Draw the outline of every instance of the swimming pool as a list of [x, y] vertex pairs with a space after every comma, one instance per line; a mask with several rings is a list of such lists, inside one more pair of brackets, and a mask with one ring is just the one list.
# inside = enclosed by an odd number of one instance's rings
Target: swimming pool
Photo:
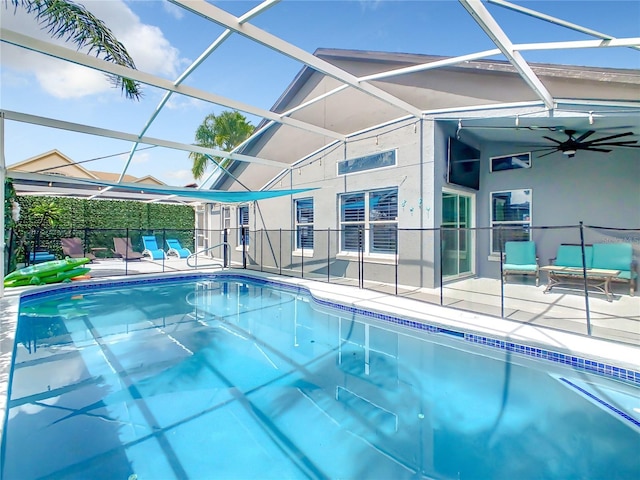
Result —
[[232, 276], [150, 282], [128, 282], [117, 287], [73, 288], [25, 299], [21, 304], [3, 457], [3, 478], [152, 478], [236, 478], [477, 478], [636, 478], [640, 475], [638, 382], [632, 371], [617, 375], [617, 381], [603, 364], [601, 375], [590, 375], [585, 359], [573, 358], [565, 366], [553, 352], [453, 330], [311, 298], [303, 288]]

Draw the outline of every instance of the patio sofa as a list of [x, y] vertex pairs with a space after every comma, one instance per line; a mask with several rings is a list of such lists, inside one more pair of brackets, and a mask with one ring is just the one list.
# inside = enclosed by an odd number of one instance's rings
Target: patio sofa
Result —
[[[585, 245], [584, 249], [585, 265], [588, 270], [596, 270], [593, 275], [597, 277], [597, 270], [617, 270], [618, 274], [610, 279], [611, 281], [626, 282], [630, 283], [630, 295], [634, 296], [637, 273], [635, 269], [636, 265], [633, 259], [633, 249], [631, 243], [597, 243], [592, 245]], [[555, 259], [550, 259], [550, 264], [555, 266], [575, 268], [575, 271], [553, 272], [556, 277], [574, 278], [583, 276], [582, 249], [580, 245], [568, 244], [561, 244], [558, 248]]]

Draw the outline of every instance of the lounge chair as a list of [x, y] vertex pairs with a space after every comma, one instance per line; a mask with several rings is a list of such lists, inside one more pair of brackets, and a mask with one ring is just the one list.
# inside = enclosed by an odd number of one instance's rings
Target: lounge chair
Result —
[[505, 243], [505, 256], [503, 266], [502, 265], [504, 283], [507, 283], [507, 275], [535, 275], [536, 282], [536, 286], [539, 286], [539, 268], [535, 242], [531, 241], [509, 241]]
[[131, 242], [129, 238], [114, 237], [113, 240], [115, 249], [113, 251], [116, 257], [121, 258], [126, 261], [135, 260], [140, 260], [144, 257], [141, 253], [133, 251], [131, 246]]
[[38, 251], [32, 252], [29, 256], [29, 263], [35, 264], [42, 263], [48, 261], [56, 260], [56, 256], [46, 251]]
[[166, 243], [169, 248], [167, 251], [167, 255], [172, 256], [170, 255], [174, 255], [180, 258], [185, 258], [191, 255], [191, 251], [187, 248], [183, 248], [180, 243], [177, 239], [166, 239]]
[[151, 235], [149, 236], [142, 236], [142, 240], [145, 248], [142, 253], [143, 256], [148, 256], [154, 260], [158, 260], [165, 259], [166, 255], [164, 251], [160, 249], [157, 243], [155, 236]]
[[92, 262], [96, 258], [94, 254], [90, 253], [85, 253], [81, 239], [76, 237], [72, 237], [70, 238], [61, 238], [62, 250], [65, 257], [76, 258], [89, 258]]

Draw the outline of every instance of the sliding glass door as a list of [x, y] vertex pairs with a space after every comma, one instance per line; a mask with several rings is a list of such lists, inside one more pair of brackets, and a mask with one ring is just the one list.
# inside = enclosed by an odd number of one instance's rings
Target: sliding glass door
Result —
[[469, 275], [473, 273], [473, 255], [475, 251], [474, 233], [468, 229], [472, 228], [473, 201], [473, 195], [449, 191], [443, 191], [442, 198], [442, 218], [441, 225], [443, 229], [442, 236], [442, 274], [444, 278], [451, 278]]

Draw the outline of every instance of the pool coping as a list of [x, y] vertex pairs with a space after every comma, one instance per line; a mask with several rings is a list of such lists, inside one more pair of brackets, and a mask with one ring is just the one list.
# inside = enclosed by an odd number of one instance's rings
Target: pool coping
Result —
[[5, 297], [0, 298], [0, 420], [0, 439], [2, 439], [7, 412], [12, 359], [14, 351], [18, 312], [20, 300], [49, 295], [53, 292], [100, 289], [105, 285], [122, 284], [143, 284], [149, 281], [173, 281], [194, 279], [227, 277], [241, 281], [246, 279], [291, 290], [308, 292], [319, 305], [363, 315], [382, 321], [435, 334], [453, 335], [470, 342], [574, 367], [580, 370], [627, 382], [640, 387], [640, 347], [570, 333], [539, 326], [528, 325], [509, 320], [445, 307], [349, 286], [293, 277], [283, 277], [268, 273], [244, 270], [200, 271], [194, 272], [183, 272], [137, 275], [95, 279], [69, 284], [58, 284], [39, 287], [27, 287], [5, 290]]

